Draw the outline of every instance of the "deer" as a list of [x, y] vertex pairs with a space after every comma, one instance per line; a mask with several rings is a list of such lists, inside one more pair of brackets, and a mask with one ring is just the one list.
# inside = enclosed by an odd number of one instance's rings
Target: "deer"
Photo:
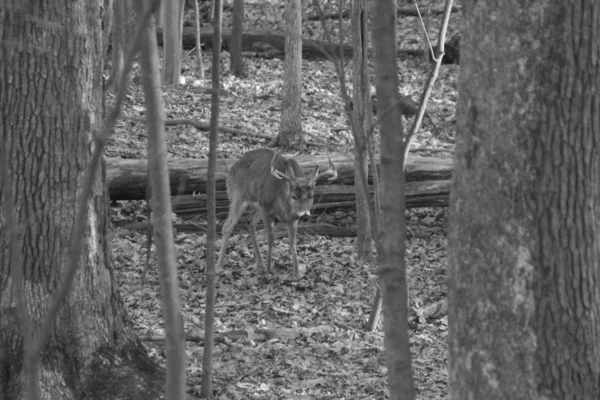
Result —
[[274, 239], [274, 218], [287, 224], [290, 254], [293, 261], [293, 271], [295, 279], [300, 279], [296, 249], [296, 236], [299, 218], [310, 216], [313, 201], [315, 184], [320, 177], [329, 176], [328, 181], [337, 179], [337, 170], [329, 157], [329, 169], [320, 173], [317, 164], [306, 176], [296, 160], [284, 157], [272, 149], [262, 148], [246, 152], [229, 170], [226, 183], [229, 200], [229, 213], [222, 230], [222, 243], [216, 268], [217, 273], [222, 272], [228, 241], [236, 224], [246, 209], [250, 206], [252, 215], [249, 225], [249, 232], [255, 256], [256, 267], [261, 272], [265, 272], [256, 237], [256, 228], [261, 217], [266, 231], [268, 246], [266, 269], [267, 275], [271, 273], [272, 250]]

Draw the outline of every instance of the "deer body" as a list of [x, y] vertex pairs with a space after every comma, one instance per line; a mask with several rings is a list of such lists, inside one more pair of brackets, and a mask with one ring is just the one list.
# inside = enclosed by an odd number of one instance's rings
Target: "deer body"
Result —
[[318, 165], [306, 176], [297, 162], [290, 158], [286, 158], [271, 149], [258, 149], [247, 152], [233, 166], [229, 172], [227, 180], [227, 190], [230, 202], [229, 215], [223, 227], [222, 244], [216, 269], [219, 273], [222, 269], [227, 243], [237, 222], [248, 206], [253, 208], [249, 230], [258, 269], [264, 271], [264, 265], [260, 254], [256, 237], [256, 227], [261, 217], [267, 234], [268, 250], [266, 272], [270, 274], [271, 268], [272, 248], [274, 240], [273, 225], [275, 216], [278, 220], [287, 223], [290, 247], [290, 252], [293, 262], [295, 278], [300, 277], [296, 252], [296, 234], [299, 218], [309, 216], [313, 201], [314, 188], [317, 178], [324, 175], [336, 175], [335, 169], [330, 161], [330, 169], [320, 175]]

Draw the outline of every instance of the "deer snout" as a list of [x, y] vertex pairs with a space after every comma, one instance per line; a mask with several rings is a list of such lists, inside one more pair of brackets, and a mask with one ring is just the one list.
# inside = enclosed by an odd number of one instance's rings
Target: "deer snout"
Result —
[[306, 219], [311, 216], [310, 210], [301, 210], [303, 211], [299, 211], [296, 215], [296, 219], [300, 219], [302, 218]]

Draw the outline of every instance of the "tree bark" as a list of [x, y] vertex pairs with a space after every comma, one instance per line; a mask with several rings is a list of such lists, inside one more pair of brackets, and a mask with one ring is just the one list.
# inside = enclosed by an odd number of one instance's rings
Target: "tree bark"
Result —
[[184, 0], [171, 0], [165, 2], [162, 9], [164, 20], [164, 28], [163, 32], [164, 38], [163, 72], [163, 84], [174, 85], [179, 84], [181, 65], [182, 47], [183, 12]]
[[[0, 398], [22, 399], [27, 386], [22, 364], [25, 348], [14, 297], [15, 289], [10, 269], [22, 268], [24, 280], [23, 290], [26, 314], [31, 321], [32, 335], [36, 337], [58, 283], [63, 277], [63, 267], [67, 264], [69, 245], [83, 175], [90, 161], [90, 146], [102, 119], [102, 44], [100, 2], [51, 0], [42, 3], [34, 2], [25, 9], [17, 0], [0, 3], [0, 26], [3, 45], [0, 75], [11, 85], [0, 85], [0, 154], [9, 154], [7, 177], [2, 186], [10, 185], [12, 197], [0, 196], [0, 209], [4, 210], [7, 202], [12, 202], [18, 233], [16, 248], [22, 264], [11, 266], [11, 250], [7, 242], [10, 228], [0, 230]], [[40, 377], [41, 398], [52, 399], [111, 398], [158, 398], [163, 391], [164, 373], [153, 364], [135, 334], [118, 293], [109, 246], [107, 202], [103, 172], [96, 175], [92, 196], [88, 202], [88, 215], [79, 270], [71, 291], [59, 312], [42, 355]]]
[[354, 148], [355, 168], [355, 181], [357, 228], [357, 238], [356, 243], [358, 260], [373, 261], [373, 242], [370, 219], [372, 212], [369, 208], [367, 197], [371, 194], [366, 192], [360, 178], [367, 177], [369, 170], [368, 166], [367, 135], [372, 126], [373, 122], [369, 76], [369, 70], [367, 60], [368, 45], [367, 14], [367, 0], [352, 0], [352, 8], [353, 46], [355, 50], [353, 54], [353, 104], [352, 117], [355, 121], [353, 129], [357, 130], [354, 134], [355, 144]]
[[461, 68], [455, 170], [453, 178], [449, 240], [449, 337], [450, 367], [449, 386], [451, 399], [600, 399], [600, 367], [600, 218], [600, 150], [598, 94], [600, 86], [598, 69], [600, 49], [600, 2], [573, 3], [554, 0], [536, 4], [510, 0], [501, 4], [491, 1], [470, 1], [465, 4], [465, 24], [461, 39]]
[[[212, 383], [213, 377], [213, 365], [216, 289], [216, 267], [215, 263], [216, 243], [216, 169], [220, 105], [220, 76], [219, 72], [223, 5], [221, 0], [213, 0], [214, 14], [213, 26], [214, 36], [211, 71], [211, 81], [212, 85], [211, 108], [208, 163], [207, 180], [207, 223], [206, 278], [205, 330], [205, 347], [203, 357], [203, 365], [201, 388], [201, 396], [210, 399], [213, 395]], [[242, 9], [237, 8], [241, 13], [243, 19], [243, 0], [242, 1]]]
[[380, 150], [381, 160], [381, 252], [378, 256], [379, 264], [379, 281], [381, 289], [382, 307], [384, 318], [384, 342], [388, 372], [388, 384], [391, 400], [410, 400], [415, 398], [408, 330], [408, 294], [405, 263], [405, 241], [406, 237], [405, 206], [405, 178], [403, 173], [404, 159], [404, 137], [403, 118], [400, 107], [396, 106], [400, 101], [396, 51], [396, 31], [395, 0], [379, 0], [371, 4], [371, 23], [374, 40], [374, 63], [377, 97], [381, 108], [390, 112], [381, 113], [379, 121], [381, 136]]
[[[184, 325], [177, 273], [177, 266], [173, 236], [171, 202], [167, 161], [167, 149], [164, 125], [164, 111], [160, 81], [159, 60], [153, 21], [143, 27], [144, 31], [140, 46], [143, 87], [145, 97], [148, 140], [149, 170], [149, 176], [151, 193], [153, 234], [155, 238], [155, 245], [160, 277], [160, 289], [166, 336], [165, 346], [167, 370], [166, 385], [166, 397], [170, 399], [184, 399], [186, 392], [186, 355]], [[136, 0], [137, 17], [142, 19], [143, 11], [152, 5], [145, 0]], [[138, 22], [138, 26], [144, 25]], [[150, 253], [150, 247], [146, 250]]]
[[285, 2], [285, 19], [286, 23], [284, 75], [281, 122], [279, 134], [275, 142], [279, 145], [285, 148], [291, 148], [302, 144], [303, 140], [301, 119], [302, 115], [302, 42], [301, 19], [301, 0], [289, 0]]
[[200, 13], [199, 0], [194, 0], [194, 4], [196, 29], [196, 53], [197, 61], [198, 79], [205, 80], [205, 74], [202, 57], [201, 40], [201, 18]]
[[127, 39], [132, 36], [127, 36], [126, 28], [127, 8], [126, 4], [131, 0], [118, 0], [113, 3], [113, 19], [111, 39], [112, 65], [111, 77], [110, 77], [109, 82], [113, 83], [117, 81], [123, 70], [124, 64], [125, 52], [127, 48]]
[[232, 23], [232, 34], [230, 46], [231, 50], [231, 67], [234, 74], [239, 77], [244, 77], [245, 74], [242, 53], [242, 39], [244, 24], [244, 6], [245, 0], [234, 0]]

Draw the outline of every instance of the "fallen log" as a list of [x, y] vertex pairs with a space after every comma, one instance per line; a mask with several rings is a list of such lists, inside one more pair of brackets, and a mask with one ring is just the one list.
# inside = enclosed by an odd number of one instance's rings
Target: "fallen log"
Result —
[[[264, 30], [251, 30], [243, 32], [242, 39], [242, 51], [262, 53], [272, 58], [284, 58], [285, 36], [283, 32]], [[321, 41], [302, 38], [302, 60], [315, 60], [328, 59], [327, 53], [337, 57], [340, 53], [340, 46], [335, 44], [333, 45], [325, 41]], [[196, 47], [196, 31], [195, 27], [184, 27], [182, 33], [182, 45], [184, 49], [192, 49]], [[201, 44], [207, 49], [212, 49], [213, 33], [211, 28], [205, 28], [201, 30]], [[231, 30], [224, 30], [222, 34], [222, 50], [229, 51], [232, 34]], [[351, 45], [343, 45], [342, 49], [345, 58], [352, 58], [353, 49]], [[162, 30], [157, 28], [157, 41], [159, 46], [162, 46]]]
[[[419, 12], [416, 7], [411, 7], [409, 8], [397, 8], [396, 11], [397, 16], [411, 16], [415, 17], [419, 16]], [[437, 15], [442, 14], [445, 12], [444, 8], [433, 8], [431, 9], [423, 8], [420, 10], [421, 16], [422, 15], [428, 12], [432, 15]], [[340, 12], [335, 12], [322, 15], [324, 19], [336, 19], [340, 18]], [[321, 19], [321, 15], [312, 15], [307, 17], [307, 20], [312, 21], [317, 21]], [[350, 18], [350, 13], [348, 10], [344, 10], [341, 15], [342, 18], [346, 19]], [[461, 6], [454, 6], [450, 9], [452, 13], [457, 12], [461, 10]]]
[[[450, 178], [443, 180], [412, 181], [406, 183], [406, 208], [447, 206], [449, 198]], [[319, 185], [315, 187], [313, 210], [316, 214], [320, 211], [351, 208], [355, 208], [355, 190], [353, 185], [333, 185]], [[196, 195], [188, 195], [174, 196], [173, 201], [173, 212], [183, 218], [206, 214], [206, 194]], [[227, 216], [229, 203], [225, 190], [217, 192], [216, 206], [217, 218], [223, 221]], [[369, 187], [373, 195], [373, 186]]]
[[[111, 200], [141, 200], [146, 198], [147, 170], [147, 161], [142, 159], [130, 159], [106, 158], [108, 191]], [[169, 175], [172, 195], [178, 195], [174, 202], [189, 203], [183, 195], [206, 194], [206, 177], [208, 169], [208, 159], [170, 159], [169, 164]], [[446, 181], [451, 178], [452, 160], [439, 158], [410, 155], [407, 164], [407, 182], [440, 181]], [[338, 177], [328, 189], [321, 182], [317, 182], [317, 189], [316, 198], [323, 194], [330, 196], [337, 194], [336, 201], [342, 201], [353, 200], [346, 195], [354, 189], [348, 188], [342, 189], [343, 185], [351, 187], [354, 183], [354, 162], [352, 156], [339, 153], [335, 153], [330, 156], [338, 171]], [[217, 200], [226, 200], [225, 182], [229, 168], [236, 161], [221, 159], [217, 161], [216, 176]], [[328, 155], [323, 155], [295, 157], [301, 167], [308, 170], [316, 165], [323, 169], [328, 168]], [[370, 175], [368, 182], [372, 182]], [[418, 191], [425, 191], [421, 187]]]
[[[406, 208], [444, 206], [448, 205], [452, 164], [450, 159], [417, 156], [411, 155], [407, 163]], [[182, 218], [202, 216], [206, 213], [206, 187], [207, 159], [174, 159], [169, 161], [169, 166], [173, 211]], [[330, 156], [338, 171], [338, 179], [332, 184], [325, 185], [324, 182], [317, 182], [313, 208], [315, 213], [340, 209], [355, 209], [354, 168], [353, 160], [346, 155], [337, 153]], [[108, 158], [107, 163], [107, 178], [110, 200], [141, 200], [146, 198], [147, 168], [147, 160], [137, 160]], [[225, 185], [228, 170], [235, 160], [221, 160], [217, 161], [216, 182], [216, 202], [217, 220], [224, 221], [227, 216], [229, 203]], [[319, 164], [320, 168], [327, 168], [329, 158], [325, 155], [295, 157], [301, 167], [307, 169]], [[373, 194], [373, 188], [371, 184], [369, 189]], [[369, 175], [369, 183], [372, 184], [372, 179]]]
[[[256, 53], [263, 57], [283, 59], [285, 54], [285, 36], [283, 32], [264, 30], [255, 30], [253, 31], [245, 31], [242, 36], [242, 51]], [[331, 44], [329, 42], [302, 38], [302, 60], [328, 60], [331, 56], [335, 57], [339, 57], [341, 50], [345, 59], [352, 58], [353, 52], [353, 46], [347, 45]], [[182, 45], [184, 49], [189, 50], [196, 47], [196, 32], [195, 27], [184, 27], [182, 33]], [[204, 48], [208, 49], [212, 49], [213, 33], [211, 28], [205, 28], [201, 30], [201, 43]], [[422, 49], [397, 49], [398, 56], [422, 56], [424, 53]], [[222, 50], [229, 51], [231, 39], [231, 30], [224, 30], [222, 36]], [[162, 30], [157, 27], [157, 41], [159, 46], [162, 46]]]
[[[275, 339], [284, 340], [290, 340], [299, 337], [309, 337], [315, 334], [321, 335], [331, 333], [337, 330], [346, 330], [350, 328], [338, 324], [337, 326], [331, 325], [323, 325], [314, 327], [302, 328], [278, 328], [280, 329], [251, 328], [244, 330], [235, 330], [223, 332], [215, 332], [214, 340], [216, 343], [231, 344], [234, 342], [239, 344], [241, 340], [248, 340], [254, 342], [264, 342]], [[164, 341], [164, 336], [143, 336], [139, 338], [145, 342], [155, 342], [159, 343]], [[202, 344], [204, 341], [204, 334], [198, 335], [188, 335], [184, 340]], [[285, 313], [290, 313], [287, 310], [271, 307], [274, 312]]]

